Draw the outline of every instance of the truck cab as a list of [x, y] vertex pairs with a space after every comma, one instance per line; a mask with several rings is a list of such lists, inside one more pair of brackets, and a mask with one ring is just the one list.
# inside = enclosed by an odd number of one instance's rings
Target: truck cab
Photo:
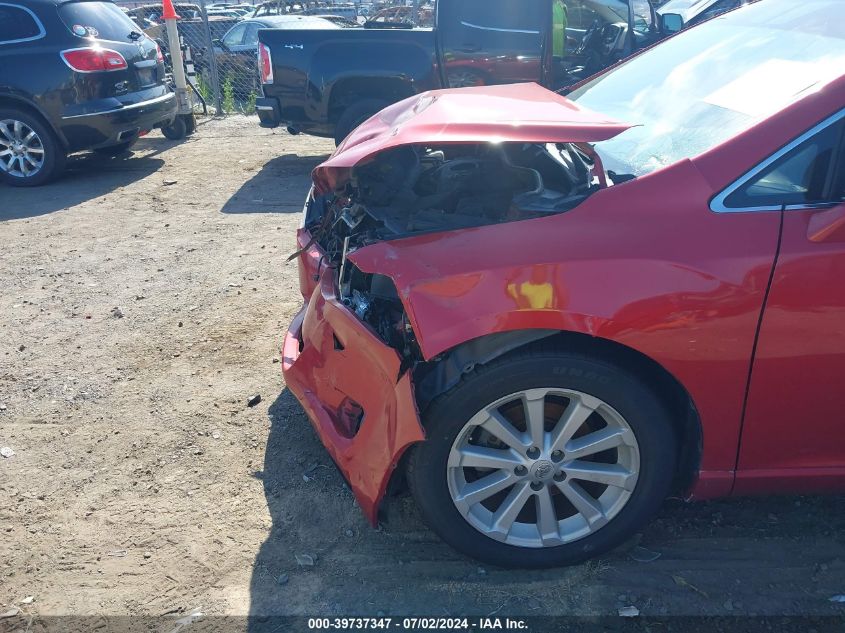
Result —
[[434, 28], [369, 22], [369, 28], [328, 31], [259, 31], [259, 70], [263, 93], [256, 103], [262, 127], [286, 126], [290, 132], [329, 137], [340, 143], [355, 127], [385, 107], [407, 97], [431, 89], [534, 82], [552, 88], [562, 88], [575, 83], [663, 37], [650, 0], [487, 0], [438, 0]]

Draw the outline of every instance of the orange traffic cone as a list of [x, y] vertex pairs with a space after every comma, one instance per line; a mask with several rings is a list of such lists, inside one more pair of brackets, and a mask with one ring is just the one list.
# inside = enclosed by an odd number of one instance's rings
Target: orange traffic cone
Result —
[[176, 13], [172, 0], [163, 0], [163, 8], [162, 19], [179, 19], [179, 17]]

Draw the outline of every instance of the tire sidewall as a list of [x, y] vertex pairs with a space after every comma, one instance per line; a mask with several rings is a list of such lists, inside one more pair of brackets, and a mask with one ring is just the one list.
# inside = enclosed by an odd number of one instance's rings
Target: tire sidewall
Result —
[[24, 123], [36, 132], [41, 140], [45, 153], [43, 166], [37, 174], [31, 177], [17, 177], [0, 170], [0, 182], [19, 187], [38, 186], [46, 183], [58, 176], [64, 168], [66, 155], [52, 129], [37, 116], [33, 115], [26, 111], [13, 108], [0, 108], [0, 120], [9, 119], [15, 119]]
[[375, 99], [365, 99], [354, 103], [347, 108], [341, 115], [338, 120], [335, 130], [335, 143], [337, 147], [345, 140], [348, 135], [362, 123], [389, 105], [386, 101]]
[[177, 115], [174, 119], [172, 123], [161, 128], [162, 133], [168, 140], [177, 141], [184, 139], [188, 133], [188, 127], [181, 115]]
[[[482, 368], [432, 404], [423, 416], [428, 439], [414, 449], [409, 470], [412, 490], [428, 523], [449, 544], [475, 558], [497, 565], [509, 567], [551, 567], [580, 562], [613, 548], [629, 537], [652, 516], [668, 493], [675, 466], [676, 439], [665, 408], [649, 389], [632, 376], [610, 365], [583, 357], [558, 354], [534, 354]], [[448, 489], [446, 464], [453, 442], [470, 418], [487, 405], [501, 398], [523, 390], [537, 387], [558, 387], [578, 391], [600, 398], [624, 417], [636, 436], [640, 453], [640, 470], [636, 487], [623, 509], [607, 524], [593, 534], [573, 542], [550, 548], [522, 548], [498, 542], [485, 536], [470, 525], [455, 507]]]

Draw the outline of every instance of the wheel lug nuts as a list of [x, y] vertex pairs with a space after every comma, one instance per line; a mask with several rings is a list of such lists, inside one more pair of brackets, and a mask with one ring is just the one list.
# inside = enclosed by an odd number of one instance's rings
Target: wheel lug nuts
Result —
[[566, 473], [562, 472], [558, 472], [553, 477], [554, 481], [560, 482], [565, 480], [566, 478]]
[[563, 452], [559, 450], [555, 450], [551, 455], [551, 459], [556, 462], [562, 461], [563, 457]]
[[539, 448], [535, 447], [531, 447], [526, 453], [529, 458], [533, 459], [537, 459], [540, 455], [541, 452]]
[[520, 465], [515, 468], [514, 473], [518, 476], [524, 476], [528, 471], [526, 467], [521, 465]]
[[540, 490], [544, 487], [543, 483], [539, 482], [532, 482], [530, 485], [531, 489], [535, 491], [539, 491]]

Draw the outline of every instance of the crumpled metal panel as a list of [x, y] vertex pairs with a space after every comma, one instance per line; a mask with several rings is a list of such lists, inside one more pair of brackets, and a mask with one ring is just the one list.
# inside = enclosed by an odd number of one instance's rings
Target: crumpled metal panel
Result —
[[515, 142], [538, 143], [570, 142], [575, 143], [591, 143], [609, 139], [632, 127], [581, 107], [569, 100], [536, 84], [531, 83], [431, 91], [406, 99], [387, 108], [358, 127], [337, 149], [330, 159], [316, 168], [312, 176], [318, 193], [328, 193], [349, 178], [352, 168], [381, 152], [397, 147], [416, 144], [437, 145], [447, 144]]
[[[286, 383], [305, 409], [317, 433], [348, 482], [365, 515], [374, 525], [377, 521], [378, 506], [394, 469], [407, 447], [425, 438], [419, 419], [409, 373], [400, 375], [400, 359], [396, 351], [386, 345], [336, 299], [333, 269], [324, 269], [320, 281], [308, 304], [293, 322], [285, 339], [283, 354], [283, 370]], [[360, 430], [356, 430], [356, 416], [362, 411]]]

